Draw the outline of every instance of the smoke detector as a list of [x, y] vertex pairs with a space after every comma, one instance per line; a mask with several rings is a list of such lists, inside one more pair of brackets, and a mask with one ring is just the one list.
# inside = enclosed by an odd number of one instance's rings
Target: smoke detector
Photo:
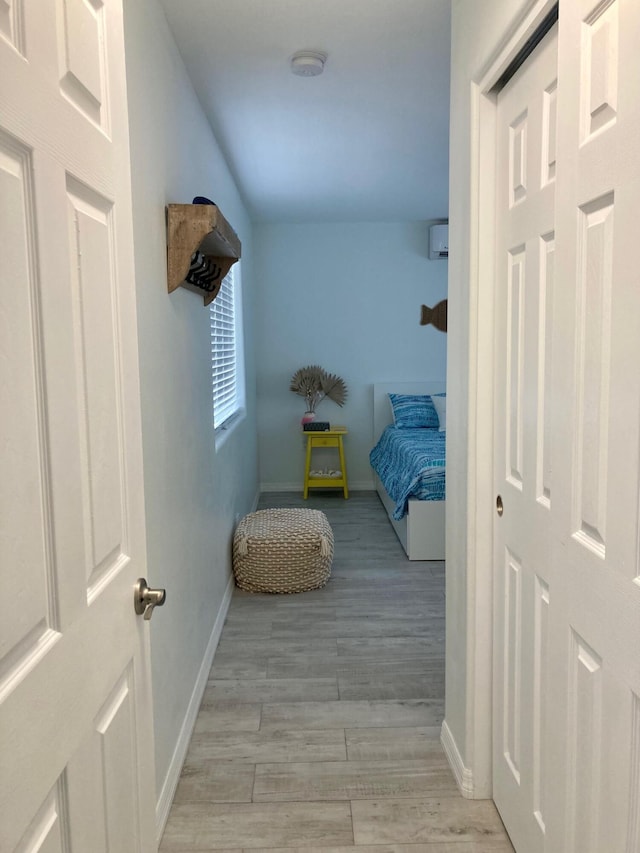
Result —
[[327, 54], [322, 52], [309, 50], [304, 50], [296, 53], [291, 59], [290, 64], [292, 73], [299, 76], [308, 77], [317, 76], [322, 74], [327, 57]]

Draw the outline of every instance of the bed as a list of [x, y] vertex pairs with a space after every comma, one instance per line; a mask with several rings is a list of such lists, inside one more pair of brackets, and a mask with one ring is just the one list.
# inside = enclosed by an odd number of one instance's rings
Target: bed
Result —
[[[410, 560], [443, 560], [445, 556], [445, 500], [432, 498], [444, 494], [444, 473], [441, 469], [444, 456], [443, 443], [444, 433], [434, 436], [439, 430], [423, 430], [426, 436], [426, 444], [432, 445], [430, 454], [421, 461], [420, 468], [429, 469], [426, 486], [423, 478], [416, 478], [417, 491], [430, 499], [422, 500], [413, 495], [405, 501], [396, 501], [390, 497], [378, 473], [374, 470], [375, 486], [397, 536]], [[394, 423], [388, 394], [444, 394], [446, 389], [445, 382], [391, 382], [374, 384], [373, 419], [374, 443], [377, 445], [386, 428]], [[406, 512], [400, 519], [401, 509], [400, 502], [406, 504]], [[377, 458], [377, 466], [385, 476], [384, 467]], [[409, 443], [416, 437], [406, 435], [405, 442]], [[414, 475], [406, 474], [407, 481], [412, 480]], [[405, 431], [416, 434], [416, 430]]]

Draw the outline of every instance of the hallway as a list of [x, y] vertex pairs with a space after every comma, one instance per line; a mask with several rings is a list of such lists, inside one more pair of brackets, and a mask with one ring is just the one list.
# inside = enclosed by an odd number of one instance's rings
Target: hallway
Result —
[[357, 492], [346, 502], [339, 494], [314, 495], [305, 503], [297, 493], [263, 494], [259, 506], [306, 506], [326, 512], [335, 534], [335, 557], [332, 576], [326, 588], [293, 596], [254, 595], [235, 590], [162, 843], [161, 853], [267, 851], [278, 853], [312, 850], [329, 853], [358, 849], [364, 853], [501, 853], [512, 850], [492, 802], [464, 800], [459, 794], [439, 741], [444, 705], [444, 564], [407, 561], [375, 492]]

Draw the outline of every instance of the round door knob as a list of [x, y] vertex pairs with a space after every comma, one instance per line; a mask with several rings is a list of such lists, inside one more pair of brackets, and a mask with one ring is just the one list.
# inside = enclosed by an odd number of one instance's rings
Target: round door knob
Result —
[[496, 509], [498, 516], [502, 517], [504, 509], [502, 497], [499, 494], [496, 499]]

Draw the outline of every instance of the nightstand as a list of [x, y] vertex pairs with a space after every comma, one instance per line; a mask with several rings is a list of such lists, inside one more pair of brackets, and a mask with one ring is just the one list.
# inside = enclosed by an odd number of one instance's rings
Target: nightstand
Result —
[[[343, 443], [343, 437], [348, 433], [345, 429], [320, 432], [307, 431], [303, 433], [307, 439], [303, 497], [307, 500], [309, 488], [343, 488], [344, 499], [348, 499], [348, 487], [346, 467]], [[312, 452], [314, 448], [334, 448], [338, 450], [340, 477], [311, 476], [311, 468]]]

